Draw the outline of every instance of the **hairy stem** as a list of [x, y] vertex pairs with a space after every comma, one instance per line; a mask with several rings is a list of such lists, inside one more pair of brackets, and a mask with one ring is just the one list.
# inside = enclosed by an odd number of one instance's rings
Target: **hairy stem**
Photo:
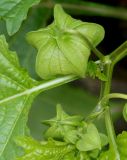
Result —
[[[116, 138], [115, 132], [114, 130], [113, 123], [111, 118], [110, 111], [109, 107], [107, 107], [109, 102], [109, 99], [105, 99], [107, 100], [103, 103], [101, 103], [101, 107], [104, 108], [106, 108], [105, 113], [104, 111], [105, 122], [107, 130], [109, 140], [110, 148], [113, 150], [115, 157], [116, 160], [120, 160], [119, 153], [117, 149]], [[108, 94], [110, 93], [111, 83], [112, 77], [113, 67], [112, 63], [106, 63], [104, 67], [104, 71], [106, 76], [107, 76], [107, 80], [106, 82], [102, 82], [102, 83], [101, 97], [99, 98], [103, 99], [103, 97], [104, 97]]]
[[127, 95], [118, 93], [114, 93], [110, 94], [111, 82], [113, 69], [115, 64], [120, 61], [120, 60], [126, 56], [127, 56], [127, 41], [125, 41], [122, 45], [115, 50], [108, 56], [106, 58], [106, 62], [108, 62], [109, 63], [105, 63], [104, 69], [105, 75], [106, 75], [108, 79], [107, 81], [102, 83], [102, 87], [101, 94], [100, 98], [101, 100], [98, 105], [101, 108], [106, 108], [105, 113], [105, 122], [109, 139], [110, 146], [111, 148], [114, 152], [116, 160], [120, 160], [119, 154], [117, 149], [116, 138], [114, 129], [110, 113], [109, 107], [107, 107], [109, 103], [109, 99], [112, 98], [120, 98], [127, 99]]

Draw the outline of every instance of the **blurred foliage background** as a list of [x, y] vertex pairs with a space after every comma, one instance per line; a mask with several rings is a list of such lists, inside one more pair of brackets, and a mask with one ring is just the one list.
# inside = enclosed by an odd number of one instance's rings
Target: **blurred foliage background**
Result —
[[[84, 21], [97, 23], [101, 25], [105, 28], [105, 38], [102, 43], [97, 48], [106, 55], [115, 49], [127, 39], [127, 0], [91, 0], [87, 1], [79, 0], [42, 0], [39, 5], [35, 6], [29, 10], [28, 17], [23, 23], [19, 31], [14, 35], [10, 37], [8, 36], [5, 25], [5, 21], [0, 23], [0, 33], [5, 34], [9, 43], [11, 49], [17, 51], [21, 65], [29, 72], [32, 77], [39, 80], [39, 78], [36, 74], [34, 68], [36, 54], [36, 50], [26, 42], [25, 36], [27, 32], [38, 29], [47, 25], [51, 23], [53, 19], [53, 7], [55, 3], [59, 3], [63, 6], [65, 10], [75, 18], [80, 19]], [[99, 97], [100, 83], [98, 80], [94, 80], [88, 78], [82, 79], [60, 87], [47, 91], [39, 95], [35, 100], [29, 115], [28, 125], [30, 126], [31, 133], [35, 138], [40, 139], [42, 138], [42, 134], [46, 128], [41, 124], [42, 120], [50, 118], [55, 116], [55, 107], [57, 103], [61, 103], [66, 111], [71, 114], [82, 114], [85, 118], [93, 109], [97, 103], [97, 98]], [[112, 92], [122, 92], [127, 93], [127, 58], [119, 63], [115, 68], [112, 85]], [[124, 101], [116, 101], [111, 104], [112, 107], [111, 112], [112, 113], [116, 130], [117, 133], [124, 129], [127, 129], [127, 125], [124, 121], [121, 114]], [[105, 132], [105, 128], [103, 119], [102, 117], [96, 121], [98, 128], [103, 132]], [[96, 59], [92, 54], [90, 59]]]

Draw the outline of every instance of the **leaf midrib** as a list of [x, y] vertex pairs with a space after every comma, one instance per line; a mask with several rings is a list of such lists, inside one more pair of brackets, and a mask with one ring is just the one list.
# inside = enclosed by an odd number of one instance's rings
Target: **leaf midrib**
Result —
[[[18, 115], [15, 121], [15, 123], [14, 123], [12, 128], [11, 131], [10, 131], [7, 139], [2, 151], [1, 150], [0, 158], [4, 152], [4, 151], [6, 147], [9, 142], [10, 139], [13, 134], [13, 132], [20, 117], [24, 109], [24, 108], [23, 106], [22, 110]], [[28, 95], [25, 100], [24, 105], [25, 107], [25, 104], [29, 98], [31, 96], [29, 95]]]

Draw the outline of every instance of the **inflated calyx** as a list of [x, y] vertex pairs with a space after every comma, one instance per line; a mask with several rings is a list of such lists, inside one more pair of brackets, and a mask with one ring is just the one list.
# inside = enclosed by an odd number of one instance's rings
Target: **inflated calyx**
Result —
[[97, 24], [93, 23], [83, 22], [79, 20], [73, 19], [69, 14], [65, 13], [61, 6], [57, 4], [54, 8], [54, 19], [53, 23], [45, 28], [40, 29], [36, 31], [29, 32], [27, 35], [27, 39], [33, 46], [37, 48], [38, 52], [36, 59], [36, 71], [39, 76], [44, 79], [49, 79], [63, 75], [76, 75], [82, 77], [84, 77], [86, 72], [87, 64], [90, 53], [90, 46], [89, 46], [87, 41], [86, 41], [82, 38], [81, 34], [90, 41], [93, 46], [95, 46], [99, 44], [102, 40], [104, 36], [104, 31], [103, 27]]

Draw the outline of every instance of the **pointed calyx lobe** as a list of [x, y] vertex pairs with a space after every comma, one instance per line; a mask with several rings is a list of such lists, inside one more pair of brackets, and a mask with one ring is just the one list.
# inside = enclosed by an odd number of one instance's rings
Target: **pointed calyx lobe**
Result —
[[64, 12], [64, 11], [60, 5], [56, 5], [54, 9], [54, 19], [53, 23], [45, 28], [40, 29], [36, 31], [33, 31], [27, 34], [27, 39], [32, 45], [38, 49], [38, 52], [36, 60], [36, 71], [40, 77], [44, 79], [48, 79], [61, 75], [66, 75], [70, 74], [75, 75], [82, 77], [84, 77], [86, 72], [87, 64], [90, 53], [90, 48], [87, 43], [83, 38], [77, 34], [74, 34], [79, 32], [89, 40], [93, 46], [95, 46], [99, 44], [102, 40], [104, 36], [104, 31], [103, 27], [97, 24], [93, 23], [83, 22], [79, 20], [73, 19], [71, 16]]

